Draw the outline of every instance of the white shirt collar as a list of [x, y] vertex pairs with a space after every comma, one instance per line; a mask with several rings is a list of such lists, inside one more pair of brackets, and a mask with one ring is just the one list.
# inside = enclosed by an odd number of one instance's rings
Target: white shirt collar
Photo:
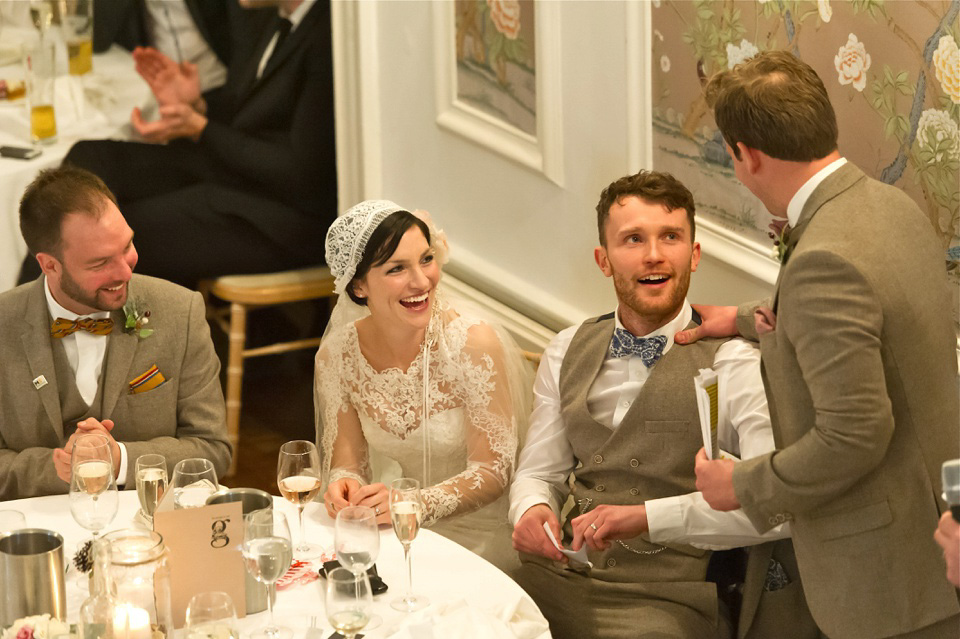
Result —
[[[657, 329], [646, 335], [637, 337], [649, 338], [661, 335], [666, 337], [667, 341], [663, 351], [665, 353], [671, 348], [674, 343], [674, 336], [678, 331], [683, 330], [692, 318], [692, 308], [687, 300], [685, 299], [680, 311], [676, 317]], [[614, 315], [615, 323], [615, 328], [620, 328], [627, 330], [620, 320], [620, 308], [618, 308]]]
[[85, 315], [79, 315], [65, 308], [55, 300], [50, 290], [47, 279], [44, 275], [44, 289], [48, 308], [51, 318], [61, 318], [69, 320], [75, 320], [81, 317], [89, 317], [95, 319], [104, 319], [109, 317], [109, 311], [101, 311]]
[[790, 201], [787, 208], [787, 216], [789, 224], [793, 227], [797, 225], [804, 206], [813, 192], [820, 183], [830, 175], [846, 163], [846, 159], [841, 157], [828, 165], [822, 169], [809, 179], [794, 195]]
[[281, 17], [284, 17], [291, 22], [291, 33], [296, 30], [306, 14], [312, 6], [315, 0], [305, 0], [288, 16], [284, 16], [282, 10], [280, 13]]

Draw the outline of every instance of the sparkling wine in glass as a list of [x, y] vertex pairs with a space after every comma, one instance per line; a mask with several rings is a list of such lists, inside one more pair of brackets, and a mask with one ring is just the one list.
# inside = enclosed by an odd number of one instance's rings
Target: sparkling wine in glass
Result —
[[79, 436], [74, 443], [71, 454], [71, 477], [69, 495], [71, 513], [78, 524], [92, 532], [94, 538], [115, 518], [118, 507], [118, 496], [109, 441], [104, 435], [90, 433]]
[[343, 568], [335, 568], [327, 574], [326, 607], [327, 619], [335, 629], [347, 639], [354, 639], [357, 633], [367, 625], [370, 618], [369, 611], [372, 605], [371, 589], [367, 575], [363, 572], [358, 574]]
[[217, 491], [219, 487], [215, 469], [211, 461], [201, 458], [188, 458], [176, 463], [169, 487], [173, 490], [174, 509], [195, 508], [204, 506], [208, 497]]
[[314, 500], [321, 488], [319, 457], [314, 443], [304, 440], [297, 440], [283, 444], [280, 449], [277, 470], [278, 486], [282, 496], [297, 507], [298, 511], [300, 540], [294, 552], [297, 559], [310, 559], [318, 557], [323, 550], [317, 545], [307, 542], [303, 520], [303, 514], [306, 504]]
[[240, 639], [239, 625], [232, 600], [227, 593], [216, 591], [198, 593], [191, 598], [185, 613], [186, 639]]
[[395, 609], [407, 612], [412, 612], [424, 608], [429, 602], [423, 595], [414, 595], [412, 589], [412, 567], [410, 553], [410, 547], [419, 532], [423, 509], [419, 483], [416, 479], [406, 478], [395, 479], [391, 484], [389, 495], [391, 519], [395, 534], [403, 546], [407, 569], [407, 593], [391, 602], [391, 606]]
[[[339, 563], [358, 577], [366, 573], [374, 564], [379, 554], [380, 536], [374, 509], [363, 506], [348, 506], [338, 512], [335, 524], [335, 550]], [[368, 630], [380, 626], [381, 620], [378, 615], [369, 615]]]
[[289, 568], [292, 561], [292, 544], [290, 532], [286, 517], [280, 512], [274, 509], [262, 509], [244, 516], [244, 531], [243, 554], [247, 571], [258, 581], [267, 585], [269, 621], [267, 626], [251, 634], [252, 639], [290, 639], [292, 633], [291, 629], [275, 625], [273, 612], [276, 596], [276, 582]]
[[166, 461], [163, 455], [156, 454], [144, 454], [136, 459], [135, 474], [136, 488], [141, 508], [141, 512], [148, 521], [152, 521], [154, 513], [166, 490], [168, 482]]

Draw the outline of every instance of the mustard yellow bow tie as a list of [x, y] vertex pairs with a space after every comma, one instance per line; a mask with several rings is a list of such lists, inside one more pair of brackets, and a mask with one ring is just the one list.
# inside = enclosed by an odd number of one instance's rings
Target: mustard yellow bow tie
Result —
[[76, 320], [70, 320], [62, 318], [58, 318], [54, 320], [51, 329], [51, 336], [54, 338], [62, 338], [71, 334], [79, 330], [84, 330], [95, 335], [106, 335], [112, 332], [113, 328], [113, 320], [108, 318], [104, 319], [100, 319], [84, 318]]

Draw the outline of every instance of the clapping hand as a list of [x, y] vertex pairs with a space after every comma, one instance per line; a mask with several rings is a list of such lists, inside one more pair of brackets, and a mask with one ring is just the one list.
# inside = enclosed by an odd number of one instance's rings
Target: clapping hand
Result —
[[89, 418], [77, 423], [77, 429], [68, 439], [63, 448], [53, 449], [53, 460], [58, 477], [69, 484], [71, 476], [71, 459], [73, 446], [77, 438], [86, 434], [96, 433], [105, 436], [108, 440], [110, 445], [115, 475], [119, 472], [120, 458], [120, 450], [119, 446], [110, 433], [115, 425], [113, 421], [108, 419], [99, 421], [94, 418]]
[[201, 99], [201, 93], [197, 66], [189, 62], [178, 64], [162, 53], [151, 47], [136, 47], [133, 52], [136, 70], [147, 83], [160, 106], [175, 104], [194, 105]]
[[131, 116], [131, 124], [140, 135], [149, 142], [162, 143], [179, 138], [189, 138], [196, 140], [206, 126], [207, 118], [186, 104], [172, 104], [159, 106], [160, 119], [153, 121], [147, 121], [143, 119], [140, 109], [135, 107]]

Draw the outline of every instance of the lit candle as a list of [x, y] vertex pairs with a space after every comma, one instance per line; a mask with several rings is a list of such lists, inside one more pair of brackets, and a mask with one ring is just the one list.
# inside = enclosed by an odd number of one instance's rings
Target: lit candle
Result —
[[114, 639], [151, 639], [151, 627], [149, 614], [146, 610], [127, 604], [120, 604], [115, 607], [114, 620]]

